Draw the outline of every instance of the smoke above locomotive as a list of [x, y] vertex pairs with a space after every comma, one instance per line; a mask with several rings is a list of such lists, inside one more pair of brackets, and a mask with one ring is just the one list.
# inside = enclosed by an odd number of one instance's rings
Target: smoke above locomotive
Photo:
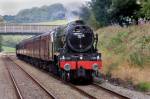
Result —
[[74, 21], [70, 23], [65, 26], [64, 26], [57, 28], [57, 31], [55, 35], [55, 44], [59, 45], [58, 46], [58, 47], [56, 45], [56, 50], [59, 46], [60, 48], [60, 46], [66, 49], [69, 49], [70, 53], [71, 51], [74, 52], [86, 52], [90, 50], [94, 50], [94, 45], [93, 47], [94, 41], [94, 34], [91, 28], [86, 25], [82, 20], [76, 20], [78, 21]]

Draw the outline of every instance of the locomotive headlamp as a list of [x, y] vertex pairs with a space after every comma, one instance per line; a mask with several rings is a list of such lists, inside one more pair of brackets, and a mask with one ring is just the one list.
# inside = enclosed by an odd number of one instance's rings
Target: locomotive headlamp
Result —
[[97, 60], [101, 59], [100, 58], [99, 54], [97, 57]]
[[63, 55], [61, 59], [64, 60], [65, 60], [65, 57]]
[[94, 71], [98, 70], [99, 67], [98, 64], [94, 63], [96, 64], [93, 64], [92, 68], [94, 69], [92, 70], [96, 70]]
[[84, 59], [82, 58], [84, 57], [80, 56], [80, 60]]
[[71, 67], [71, 65], [70, 64], [66, 64], [65, 63], [64, 68], [66, 71], [70, 71]]

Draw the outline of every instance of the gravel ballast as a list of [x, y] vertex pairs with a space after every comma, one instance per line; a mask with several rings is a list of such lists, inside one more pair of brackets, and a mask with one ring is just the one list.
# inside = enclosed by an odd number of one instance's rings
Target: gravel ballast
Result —
[[6, 65], [7, 65], [10, 71], [14, 77], [15, 80], [20, 90], [23, 97], [23, 98], [28, 99], [51, 99], [51, 98], [40, 86], [39, 88], [39, 84], [38, 86], [37, 83], [36, 83], [30, 78], [29, 77], [29, 76], [25, 74], [22, 70], [17, 67], [16, 64], [15, 64], [11, 61], [5, 58]]
[[103, 87], [116, 92], [121, 94], [125, 96], [127, 96], [131, 99], [150, 99], [150, 96], [142, 93], [140, 92], [139, 92], [132, 90], [127, 89], [122, 87], [116, 86], [113, 85], [107, 82], [105, 82], [101, 84], [98, 84]]
[[7, 70], [3, 61], [3, 57], [0, 53], [0, 99], [17, 99], [14, 87], [13, 86], [12, 82], [9, 76], [9, 74]]
[[86, 97], [80, 93], [73, 89], [67, 85], [66, 85], [60, 81], [54, 78], [49, 75], [48, 74], [48, 73], [43, 72], [36, 68], [32, 66], [31, 65], [17, 59], [18, 58], [12, 57], [10, 58], [13, 59], [16, 63], [21, 65], [21, 67], [36, 79], [40, 82], [52, 93], [57, 97], [60, 99], [87, 99], [87, 97]]

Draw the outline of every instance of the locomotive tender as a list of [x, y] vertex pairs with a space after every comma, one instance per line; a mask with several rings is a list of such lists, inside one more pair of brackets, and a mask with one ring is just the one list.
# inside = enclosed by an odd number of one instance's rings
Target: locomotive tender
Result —
[[19, 59], [21, 59], [38, 67], [49, 70], [49, 72], [51, 72], [58, 75], [64, 79], [65, 80], [87, 80], [91, 81], [93, 80], [93, 76], [97, 74], [99, 70], [102, 66], [101, 57], [101, 53], [98, 53], [97, 50], [98, 35], [94, 34], [92, 30], [82, 21], [81, 20], [77, 20], [77, 21], [72, 22], [64, 26], [60, 26], [48, 32], [41, 35], [35, 36], [25, 40], [16, 45], [16, 54]]

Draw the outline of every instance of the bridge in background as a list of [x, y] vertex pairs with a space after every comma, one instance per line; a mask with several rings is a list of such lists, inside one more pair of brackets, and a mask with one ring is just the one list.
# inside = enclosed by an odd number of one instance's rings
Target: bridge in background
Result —
[[38, 25], [34, 24], [36, 25], [32, 24], [14, 24], [10, 23], [8, 24], [0, 24], [0, 35], [38, 35], [49, 31], [54, 28], [58, 27], [58, 25]]

